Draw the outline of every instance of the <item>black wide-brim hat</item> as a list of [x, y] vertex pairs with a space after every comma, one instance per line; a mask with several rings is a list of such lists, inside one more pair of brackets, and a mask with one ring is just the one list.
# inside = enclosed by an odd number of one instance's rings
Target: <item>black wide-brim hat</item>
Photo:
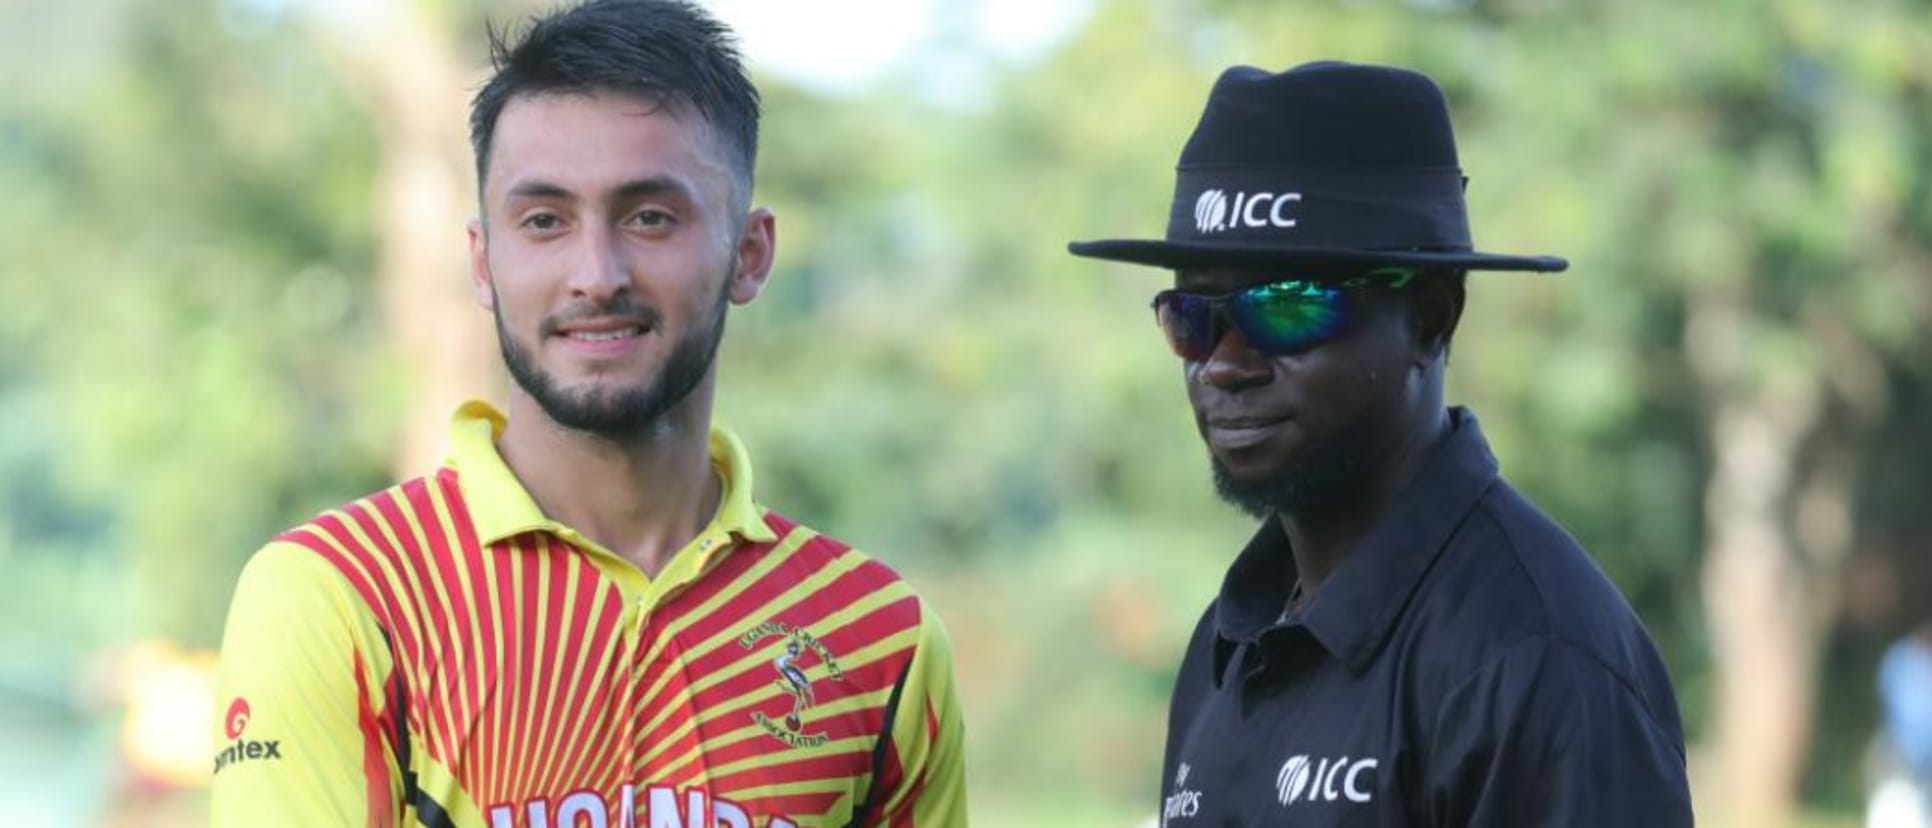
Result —
[[1211, 266], [1413, 267], [1476, 270], [1560, 272], [1569, 266], [1562, 257], [1496, 254], [1473, 249], [1463, 194], [1467, 180], [1460, 169], [1447, 104], [1441, 90], [1425, 75], [1404, 69], [1319, 61], [1274, 74], [1247, 65], [1230, 68], [1217, 79], [1202, 116], [1180, 156], [1166, 239], [1073, 242], [1068, 249], [1074, 255], [1176, 269]]

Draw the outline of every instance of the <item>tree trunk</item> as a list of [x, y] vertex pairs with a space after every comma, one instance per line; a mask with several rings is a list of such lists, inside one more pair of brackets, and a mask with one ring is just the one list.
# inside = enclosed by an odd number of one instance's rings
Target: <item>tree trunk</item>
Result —
[[467, 141], [467, 95], [477, 84], [448, 41], [447, 26], [427, 17], [418, 3], [357, 4], [352, 20], [336, 20], [324, 27], [331, 51], [345, 59], [345, 73], [363, 90], [377, 124], [383, 153], [372, 219], [380, 233], [378, 281], [406, 403], [395, 467], [400, 477], [421, 474], [439, 462], [445, 450], [448, 418], [455, 406], [468, 398], [501, 396], [495, 337], [489, 315], [476, 302], [470, 289], [465, 225], [476, 209], [472, 163]]
[[[1789, 520], [1801, 483], [1803, 445], [1819, 421], [1821, 389], [1809, 379], [1783, 383], [1752, 381], [1745, 344], [1746, 313], [1738, 296], [1716, 293], [1693, 297], [1687, 323], [1689, 358], [1704, 394], [1707, 429], [1714, 462], [1704, 499], [1706, 552], [1702, 583], [1715, 670], [1714, 728], [1709, 745], [1710, 776], [1700, 780], [1700, 811], [1725, 816], [1727, 825], [1774, 826], [1788, 825], [1794, 815], [1811, 743], [1819, 642], [1831, 592], [1808, 578], [1805, 554]], [[1806, 486], [1812, 497], [1849, 496]]]
[[1707, 545], [1702, 585], [1712, 642], [1716, 688], [1713, 754], [1715, 760], [1717, 805], [1740, 825], [1782, 826], [1794, 811], [1811, 735], [1817, 633], [1800, 563], [1783, 525], [1782, 504], [1788, 495], [1789, 463], [1797, 444], [1742, 404], [1713, 418], [1712, 442], [1718, 464], [1705, 497]]

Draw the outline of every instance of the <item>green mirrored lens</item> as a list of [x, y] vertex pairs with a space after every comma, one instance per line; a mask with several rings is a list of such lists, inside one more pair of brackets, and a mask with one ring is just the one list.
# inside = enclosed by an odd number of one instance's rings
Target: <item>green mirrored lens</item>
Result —
[[1233, 298], [1233, 315], [1243, 334], [1254, 347], [1273, 353], [1286, 353], [1304, 350], [1331, 338], [1340, 332], [1346, 318], [1341, 289], [1313, 281], [1291, 280], [1259, 285], [1243, 290]]

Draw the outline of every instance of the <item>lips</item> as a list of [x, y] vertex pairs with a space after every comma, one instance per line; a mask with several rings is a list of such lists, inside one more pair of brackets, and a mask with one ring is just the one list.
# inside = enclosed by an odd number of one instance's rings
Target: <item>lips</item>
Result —
[[1219, 417], [1209, 417], [1208, 422], [1210, 427], [1235, 430], [1268, 427], [1284, 422], [1290, 418], [1285, 415], [1277, 416]]
[[1211, 417], [1206, 420], [1206, 439], [1216, 447], [1227, 449], [1236, 449], [1252, 446], [1265, 441], [1274, 435], [1281, 426], [1293, 418], [1287, 415], [1273, 416], [1248, 415], [1231, 417]]
[[562, 331], [561, 335], [573, 340], [588, 342], [609, 342], [642, 335], [644, 331], [643, 326], [631, 325], [615, 328], [591, 330], [587, 329]]
[[552, 335], [563, 340], [573, 351], [594, 358], [609, 358], [622, 355], [640, 346], [652, 328], [649, 323], [631, 319], [589, 319], [560, 324], [552, 331]]
[[587, 336], [591, 338], [639, 334], [650, 327], [650, 323], [645, 320], [629, 318], [595, 318], [570, 321], [552, 325], [552, 335], [575, 337]]

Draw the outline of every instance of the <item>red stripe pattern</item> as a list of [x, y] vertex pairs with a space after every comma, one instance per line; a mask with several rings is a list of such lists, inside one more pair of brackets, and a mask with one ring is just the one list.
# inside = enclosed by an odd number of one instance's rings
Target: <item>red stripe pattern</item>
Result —
[[[655, 606], [623, 591], [592, 555], [542, 531], [480, 544], [452, 468], [334, 510], [282, 536], [322, 557], [350, 583], [391, 643], [381, 707], [361, 710], [366, 778], [372, 797], [401, 798], [384, 766], [384, 754], [407, 761], [419, 788], [463, 826], [637, 825], [739, 826], [842, 824], [873, 786], [897, 782], [871, 779], [873, 757], [892, 688], [912, 659], [922, 612], [918, 599], [889, 568], [772, 512], [764, 517], [778, 540], [738, 544], [693, 583]], [[371, 824], [394, 824], [394, 812], [372, 803]], [[885, 776], [903, 774], [898, 756], [888, 749]], [[357, 654], [357, 682], [373, 660]], [[409, 745], [393, 745], [400, 718]], [[675, 823], [651, 809], [677, 808]]]

